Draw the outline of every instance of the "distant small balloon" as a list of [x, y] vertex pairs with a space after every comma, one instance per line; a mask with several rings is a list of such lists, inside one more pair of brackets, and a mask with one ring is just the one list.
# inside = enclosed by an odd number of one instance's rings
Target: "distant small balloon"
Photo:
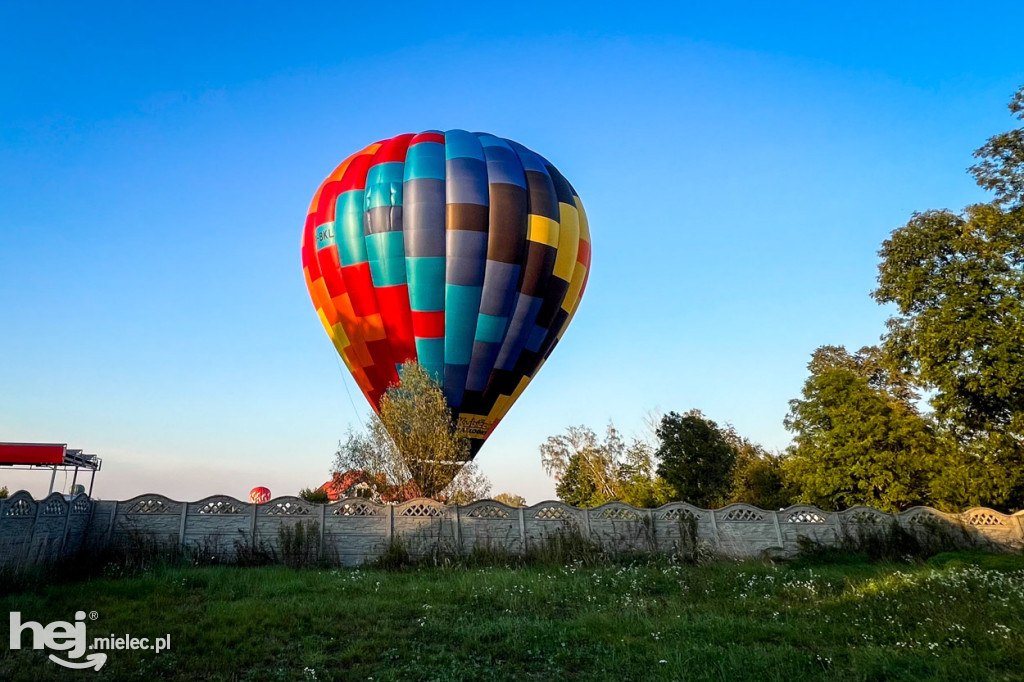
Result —
[[261, 486], [252, 489], [250, 493], [250, 503], [257, 504], [262, 504], [268, 502], [271, 498], [271, 492], [269, 488]]

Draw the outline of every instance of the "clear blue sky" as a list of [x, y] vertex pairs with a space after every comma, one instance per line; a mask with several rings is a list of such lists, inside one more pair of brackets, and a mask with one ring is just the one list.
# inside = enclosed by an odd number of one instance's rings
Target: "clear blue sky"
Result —
[[[789, 444], [781, 419], [800, 390], [812, 349], [827, 343], [857, 347], [877, 341], [887, 312], [871, 302], [879, 245], [916, 210], [960, 206], [986, 198], [965, 172], [973, 148], [1014, 124], [1004, 106], [1024, 77], [1019, 36], [1024, 10], [1020, 2], [875, 4], [677, 3], [631, 7], [618, 3], [327, 4], [287, 10], [279, 3], [5, 3], [0, 14], [0, 440], [66, 442], [106, 458], [95, 494], [118, 499], [151, 490], [190, 500], [219, 491], [242, 496], [259, 483], [282, 495], [324, 481], [336, 442], [368, 409], [325, 336], [305, 291], [298, 242], [308, 202], [320, 181], [347, 155], [377, 139], [425, 129], [465, 128], [512, 138], [546, 155], [572, 181], [587, 207], [593, 234], [593, 268], [586, 297], [564, 340], [477, 459], [497, 491], [517, 491], [534, 502], [554, 495], [539, 465], [538, 445], [571, 423], [601, 427], [610, 419], [628, 433], [640, 430], [645, 411], [699, 409], [773, 449]], [[0, 471], [0, 484], [45, 493], [48, 476], [16, 477]]]

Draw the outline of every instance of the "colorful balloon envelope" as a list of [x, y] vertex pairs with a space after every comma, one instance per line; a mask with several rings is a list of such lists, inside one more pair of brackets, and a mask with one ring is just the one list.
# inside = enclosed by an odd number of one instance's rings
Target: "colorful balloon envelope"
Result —
[[262, 504], [271, 500], [271, 492], [269, 488], [261, 486], [252, 489], [250, 493], [250, 503], [255, 504]]
[[582, 203], [574, 188], [549, 161], [520, 144], [487, 134], [453, 130], [402, 135], [372, 144], [343, 161], [320, 186], [311, 203], [302, 238], [302, 259], [307, 286], [321, 321], [360, 389], [376, 411], [387, 388], [399, 382], [398, 367], [415, 359], [439, 381], [460, 430], [469, 437], [474, 456], [556, 346], [581, 301], [590, 269], [590, 234]]

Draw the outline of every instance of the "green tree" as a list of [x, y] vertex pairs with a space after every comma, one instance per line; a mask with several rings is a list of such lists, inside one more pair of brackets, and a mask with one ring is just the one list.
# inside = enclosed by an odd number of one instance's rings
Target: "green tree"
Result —
[[338, 472], [357, 470], [366, 472], [377, 488], [374, 492], [375, 497], [405, 485], [411, 478], [422, 495], [429, 497], [468, 499], [486, 484], [485, 496], [490, 484], [473, 468], [465, 469], [469, 455], [468, 441], [456, 428], [442, 390], [426, 370], [416, 362], [407, 362], [399, 370], [400, 384], [390, 387], [382, 398], [379, 416], [371, 413], [363, 430], [357, 431], [350, 428], [335, 454], [333, 469]]
[[469, 462], [463, 466], [453, 480], [444, 489], [442, 495], [448, 504], [465, 505], [488, 497], [492, 486], [490, 481], [480, 470], [474, 462]]
[[556, 493], [560, 499], [567, 504], [579, 507], [594, 507], [613, 499], [602, 486], [585, 455], [581, 453], [574, 453], [570, 458], [565, 471], [560, 475], [556, 488]]
[[676, 494], [667, 481], [657, 474], [657, 461], [654, 448], [647, 442], [635, 439], [625, 451], [622, 463], [618, 466], [617, 483], [618, 499], [639, 508], [655, 508], [673, 500]]
[[766, 509], [779, 509], [791, 505], [795, 499], [795, 494], [786, 476], [783, 456], [766, 451], [763, 447], [743, 439], [740, 444], [735, 444], [737, 455], [728, 502], [744, 502]]
[[329, 496], [326, 490], [322, 488], [311, 488], [302, 488], [299, 492], [299, 497], [308, 502], [326, 504], [330, 502]]
[[515, 507], [526, 507], [527, 505], [526, 499], [520, 495], [511, 493], [501, 493], [494, 496], [495, 501], [500, 502], [508, 506]]
[[617, 498], [617, 468], [625, 450], [624, 441], [613, 425], [609, 423], [603, 441], [587, 426], [569, 426], [563, 434], [549, 437], [540, 447], [542, 465], [547, 473], [554, 476], [557, 481], [556, 492], [561, 500], [577, 506], [594, 506]]
[[[893, 364], [912, 377], [917, 385], [929, 390], [936, 417], [956, 447], [946, 473], [957, 472], [955, 477], [942, 476], [940, 487], [951, 496], [1004, 508], [1018, 508], [1024, 505], [1024, 127], [992, 138], [975, 155], [983, 161], [971, 169], [980, 185], [996, 192], [996, 202], [970, 206], [959, 213], [941, 209], [914, 214], [906, 225], [894, 231], [880, 251], [879, 285], [872, 295], [880, 303], [895, 305], [896, 313], [888, 321], [883, 345]], [[1024, 119], [1024, 87], [1011, 101], [1011, 111]]]
[[656, 455], [660, 461], [656, 471], [674, 490], [676, 497], [702, 507], [719, 506], [728, 495], [737, 454], [736, 450], [716, 423], [708, 419], [696, 409], [682, 415], [672, 412], [664, 416], [657, 430], [659, 445]]
[[[1024, 203], [1024, 126], [992, 137], [980, 148], [973, 155], [981, 161], [970, 169], [980, 186], [995, 193], [997, 203], [1004, 206], [1019, 206]], [[1019, 119], [1024, 120], [1024, 85], [1013, 96], [1008, 107], [1011, 113]]]
[[815, 504], [826, 509], [839, 509], [860, 503], [891, 511], [930, 501], [930, 482], [935, 469], [939, 442], [929, 424], [916, 410], [906, 394], [905, 380], [899, 373], [878, 372], [875, 364], [879, 356], [876, 348], [866, 348], [852, 356], [842, 347], [826, 346], [816, 350], [808, 366], [812, 373], [803, 386], [802, 399], [793, 399], [784, 425], [794, 433], [794, 442], [785, 465], [802, 501]]
[[389, 435], [411, 477], [425, 497], [438, 497], [449, 486], [469, 459], [469, 440], [458, 431], [441, 387], [422, 366], [415, 362], [406, 362], [399, 370], [400, 383], [386, 389], [380, 405], [380, 421]]
[[608, 423], [603, 440], [587, 426], [571, 426], [562, 434], [550, 437], [540, 447], [542, 464], [549, 475], [553, 475], [557, 481], [556, 492], [561, 500], [577, 506], [592, 507], [613, 500], [620, 500], [638, 507], [655, 507], [672, 500], [672, 489], [656, 472], [656, 459], [652, 446], [643, 440], [634, 439], [628, 444], [613, 424]]
[[879, 302], [895, 304], [898, 312], [888, 320], [885, 347], [892, 359], [922, 385], [936, 390], [931, 402], [939, 416], [972, 431], [1024, 435], [1024, 230], [1024, 214], [1009, 214], [992, 205], [975, 205], [958, 214], [947, 211], [931, 211], [915, 215], [907, 225], [893, 232], [880, 251], [879, 285], [873, 295]]

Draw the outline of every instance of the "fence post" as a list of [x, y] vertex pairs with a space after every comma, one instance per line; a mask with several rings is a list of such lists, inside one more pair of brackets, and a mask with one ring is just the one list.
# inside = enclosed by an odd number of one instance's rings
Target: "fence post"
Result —
[[110, 519], [107, 535], [107, 540], [106, 544], [108, 545], [112, 544], [115, 528], [116, 519], [120, 502], [115, 500]]
[[251, 511], [252, 509], [250, 526], [251, 532], [251, 539], [254, 549], [256, 545], [257, 512], [259, 505], [255, 504], [251, 504]]
[[771, 513], [772, 515], [774, 526], [778, 543], [779, 549], [784, 550], [784, 544], [778, 517], [778, 511], [772, 511]]
[[586, 532], [586, 536], [588, 541], [592, 540], [591, 520], [590, 515], [590, 508], [583, 508], [584, 515], [584, 519]]
[[389, 546], [393, 542], [394, 536], [394, 505], [388, 505], [387, 530], [388, 538], [388, 542]]
[[716, 517], [716, 513], [714, 509], [709, 510], [712, 530], [712, 540], [715, 547], [720, 549], [721, 541], [719, 534]]
[[32, 545], [36, 543], [36, 548], [35, 557], [32, 561], [33, 564], [38, 563], [39, 555], [41, 551], [38, 544], [36, 542], [36, 538], [38, 531], [38, 525], [39, 519], [43, 511], [44, 506], [41, 501], [36, 501], [36, 513], [34, 518], [32, 532], [30, 538], [29, 553], [31, 554]]
[[655, 525], [656, 521], [653, 509], [645, 509], [649, 523], [650, 544], [652, 553], [658, 552], [659, 550]]
[[89, 515], [84, 529], [82, 542], [80, 546], [82, 550], [87, 551], [94, 549], [91, 544], [92, 540], [93, 522], [97, 504], [92, 499], [89, 495]]
[[521, 550], [523, 555], [526, 555], [527, 545], [527, 537], [525, 523], [525, 511], [521, 506], [518, 510], [518, 516], [521, 539]]
[[326, 532], [326, 514], [327, 504], [321, 503], [320, 506], [320, 537], [321, 559], [327, 556], [325, 544]]
[[455, 505], [455, 515], [456, 537], [457, 551], [460, 555], [463, 551], [463, 539], [461, 527], [461, 514], [459, 505]]
[[66, 546], [67, 538], [70, 526], [70, 520], [74, 501], [77, 496], [72, 496], [71, 500], [67, 504], [64, 527], [60, 547], [58, 553], [58, 557], [62, 557]]
[[188, 502], [183, 502], [179, 529], [179, 539], [180, 545], [183, 549], [185, 547], [185, 543], [186, 521], [188, 509]]

